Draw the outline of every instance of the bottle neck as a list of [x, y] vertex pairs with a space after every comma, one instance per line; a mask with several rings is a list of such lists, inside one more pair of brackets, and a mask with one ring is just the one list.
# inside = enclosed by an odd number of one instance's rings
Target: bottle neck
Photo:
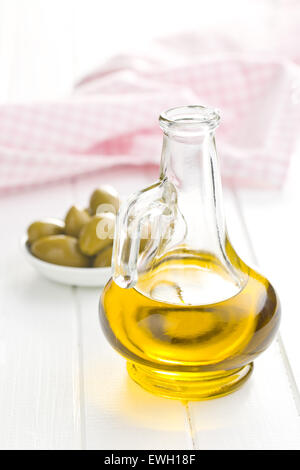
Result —
[[176, 187], [178, 199], [178, 208], [186, 223], [187, 231], [185, 242], [192, 250], [212, 253], [220, 259], [225, 256], [226, 233], [219, 165], [216, 151], [214, 134], [214, 130], [208, 130], [199, 136], [187, 137], [181, 137], [164, 134], [160, 176], [161, 180], [167, 179]]
[[[214, 133], [219, 121], [219, 116], [216, 111], [202, 106], [186, 106], [171, 109], [160, 115], [159, 122], [164, 133], [160, 181], [132, 195], [126, 203], [121, 205], [117, 220], [113, 259], [114, 279], [119, 286], [129, 288], [137, 284], [140, 272], [148, 285], [148, 273], [155, 273], [156, 268], [160, 269], [163, 264], [175, 259], [185, 259], [186, 263], [193, 259], [198, 260], [191, 264], [198, 265], [201, 259], [200, 288], [206, 288], [204, 271], [208, 271], [212, 265], [219, 273], [217, 277], [226, 278], [238, 288], [242, 281], [239, 266], [240, 262], [227, 237], [223, 208], [220, 174], [215, 146]], [[150, 229], [150, 236], [146, 237], [146, 245], [140, 254], [142, 231], [145, 227]], [[183, 268], [180, 275], [183, 280], [187, 271]], [[217, 284], [208, 282], [214, 290], [218, 290]], [[165, 282], [163, 289], [168, 288]]]

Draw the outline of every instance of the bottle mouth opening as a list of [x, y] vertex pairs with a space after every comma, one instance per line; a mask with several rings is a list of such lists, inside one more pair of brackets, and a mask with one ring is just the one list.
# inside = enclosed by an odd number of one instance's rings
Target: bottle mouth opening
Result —
[[200, 105], [192, 105], [190, 106], [181, 106], [172, 108], [162, 113], [159, 118], [160, 126], [165, 133], [176, 132], [195, 135], [203, 133], [205, 131], [214, 129], [219, 125], [220, 117], [218, 110]]

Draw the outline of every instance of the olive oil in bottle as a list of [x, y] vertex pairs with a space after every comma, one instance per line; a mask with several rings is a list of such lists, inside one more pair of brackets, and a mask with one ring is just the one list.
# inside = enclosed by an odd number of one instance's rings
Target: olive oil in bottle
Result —
[[[274, 289], [267, 279], [244, 263], [236, 253], [228, 238], [222, 204], [221, 182], [215, 145], [214, 132], [219, 122], [219, 116], [216, 111], [200, 106], [173, 108], [160, 116], [160, 123], [164, 136], [160, 177], [158, 182], [131, 196], [128, 201], [122, 204], [117, 219], [113, 259], [113, 277], [106, 286], [101, 297], [100, 318], [105, 335], [115, 349], [126, 358], [130, 376], [145, 389], [160, 396], [186, 400], [197, 400], [213, 398], [228, 394], [242, 385], [252, 372], [254, 359], [270, 345], [279, 324], [280, 314], [279, 301]], [[148, 240], [141, 244], [143, 227], [150, 227]]]
[[[257, 272], [242, 264], [245, 276], [244, 285], [238, 290], [232, 283], [217, 261], [206, 255], [183, 252], [176, 252], [162, 260], [151, 273], [141, 277], [134, 288], [122, 289], [112, 279], [104, 290], [101, 306], [103, 314], [101, 315], [103, 327], [110, 342], [128, 361], [128, 371], [132, 378], [151, 392], [168, 397], [186, 399], [201, 399], [229, 393], [238, 386], [251, 372], [253, 359], [268, 346], [277, 328], [280, 312], [277, 297], [271, 284]], [[200, 299], [205, 299], [206, 303], [199, 304]]]

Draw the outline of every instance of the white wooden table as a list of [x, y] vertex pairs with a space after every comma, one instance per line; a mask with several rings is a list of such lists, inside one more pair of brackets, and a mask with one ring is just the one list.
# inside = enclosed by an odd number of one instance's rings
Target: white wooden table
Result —
[[[300, 264], [299, 244], [300, 164], [300, 151], [294, 158], [284, 190], [279, 193], [250, 192], [228, 189], [225, 196], [229, 233], [238, 252], [247, 262], [259, 264], [263, 273], [268, 274], [277, 287], [282, 302], [283, 318], [280, 333], [268, 351], [255, 361], [254, 374], [242, 389], [229, 396], [212, 401], [184, 403], [159, 398], [146, 393], [127, 377], [125, 362], [107, 343], [99, 327], [98, 316], [99, 289], [67, 287], [49, 282], [38, 275], [20, 254], [19, 241], [29, 222], [44, 216], [63, 216], [67, 208], [73, 203], [85, 205], [89, 194], [97, 184], [110, 180], [122, 194], [144, 186], [156, 177], [152, 174], [131, 175], [130, 171], [101, 174], [87, 180], [54, 186], [0, 198], [0, 245], [1, 249], [0, 278], [0, 449], [278, 449], [300, 449], [300, 385], [299, 336], [300, 326], [298, 268]], [[70, 87], [75, 75], [84, 70], [84, 64], [77, 69], [75, 51], [73, 31], [68, 29], [70, 3], [51, 1], [43, 8], [46, 2], [8, 0], [0, 0], [0, 101], [5, 102], [36, 98], [50, 98], [66, 92]], [[50, 24], [56, 23], [56, 35], [52, 36]], [[15, 16], [15, 8], [22, 10]], [[47, 57], [41, 55], [42, 48]]]

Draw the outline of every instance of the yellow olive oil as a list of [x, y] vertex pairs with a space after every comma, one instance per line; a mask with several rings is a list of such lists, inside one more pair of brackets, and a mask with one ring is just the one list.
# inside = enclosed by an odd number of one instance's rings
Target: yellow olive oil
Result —
[[240, 386], [252, 372], [252, 362], [270, 343], [277, 329], [280, 315], [279, 301], [271, 284], [262, 276], [238, 259], [235, 268], [239, 270], [240, 283], [236, 283], [215, 257], [207, 253], [197, 253], [184, 250], [178, 250], [160, 259], [153, 268], [140, 276], [135, 287], [127, 289], [119, 287], [113, 280], [109, 281], [102, 294], [100, 310], [100, 318], [104, 331], [112, 346], [128, 360], [128, 371], [132, 378], [146, 389], [158, 395], [180, 399], [193, 400], [206, 399], [227, 394]]

